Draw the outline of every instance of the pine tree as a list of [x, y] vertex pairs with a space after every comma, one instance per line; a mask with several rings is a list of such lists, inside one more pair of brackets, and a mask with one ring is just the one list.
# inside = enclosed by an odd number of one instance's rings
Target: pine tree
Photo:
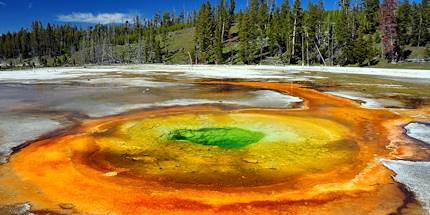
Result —
[[[178, 16], [173, 12], [157, 12], [154, 17], [143, 21], [136, 16], [133, 23], [126, 22], [118, 25], [100, 25], [78, 28], [67, 25], [44, 24], [35, 20], [29, 29], [24, 28], [16, 32], [4, 33], [0, 36], [0, 59], [7, 62], [14, 58], [13, 62], [28, 64], [30, 58], [38, 58], [43, 65], [55, 65], [87, 63], [99, 64], [117, 62], [136, 62], [155, 63], [170, 60], [173, 55], [184, 53], [188, 54], [192, 50], [177, 49], [170, 53], [168, 48], [171, 32], [186, 28], [194, 29], [194, 55], [199, 63], [221, 63], [225, 61], [223, 53], [224, 45], [228, 43], [228, 48], [232, 47], [229, 57], [230, 62], [240, 59], [243, 63], [250, 64], [258, 63], [268, 57], [287, 63], [307, 63], [312, 64], [325, 63], [326, 58], [330, 58], [332, 62], [343, 65], [352, 64], [369, 64], [376, 61], [380, 44], [389, 59], [399, 59], [402, 54], [400, 46], [410, 45], [423, 47], [430, 43], [430, 9], [429, 0], [423, 0], [419, 3], [413, 1], [410, 5], [408, 0], [403, 0], [397, 9], [395, 3], [399, 0], [385, 0], [381, 7], [378, 0], [359, 0], [360, 4], [350, 5], [349, 0], [340, 0], [340, 10], [325, 11], [321, 0], [317, 3], [311, 1], [306, 9], [301, 8], [301, 0], [295, 0], [292, 9], [287, 0], [278, 6], [275, 0], [247, 0], [247, 7], [237, 14], [235, 12], [236, 0], [219, 0], [216, 8], [212, 8], [209, 1], [202, 4], [198, 11], [181, 11]], [[236, 23], [239, 28], [238, 39], [232, 31]]]
[[395, 12], [397, 7], [395, 0], [384, 0], [382, 7], [381, 22], [380, 24], [382, 36], [382, 46], [384, 53], [385, 57], [390, 61], [394, 59], [399, 57], [399, 53], [394, 49], [398, 45], [397, 42], [398, 39], [397, 34], [397, 25], [395, 16]]
[[226, 28], [228, 28], [229, 23], [227, 10], [226, 7], [226, 0], [222, 0], [218, 6], [216, 10], [216, 14], [215, 18], [216, 20], [214, 24], [215, 24], [214, 41], [214, 53], [215, 63], [220, 64], [224, 62], [223, 52], [223, 48], [224, 40], [227, 36], [226, 32]]
[[266, 0], [260, 0], [259, 4], [258, 4], [257, 25], [258, 25], [257, 30], [257, 36], [256, 41], [259, 51], [258, 56], [259, 54], [259, 62], [261, 62], [264, 56], [264, 49], [268, 44], [268, 40], [267, 36], [269, 21], [269, 14], [268, 1]]
[[228, 28], [226, 29], [230, 29], [233, 25], [235, 21], [235, 10], [236, 5], [235, 0], [230, 0], [229, 4], [228, 17]]
[[408, 0], [406, 0], [400, 4], [397, 11], [396, 15], [397, 29], [398, 36], [400, 45], [406, 45], [410, 44], [411, 33], [411, 24], [412, 20], [411, 13], [411, 5], [410, 5]]
[[424, 52], [424, 56], [426, 59], [430, 59], [430, 44], [429, 44], [427, 45], [426, 46]]
[[304, 34], [303, 29], [303, 13], [301, 5], [301, 0], [296, 0], [294, 1], [293, 12], [293, 21], [294, 19], [292, 38], [292, 51], [290, 61], [290, 63], [295, 64], [302, 59]]
[[276, 54], [276, 50], [279, 49], [279, 43], [278, 45], [279, 35], [279, 23], [280, 15], [279, 10], [277, 10], [271, 14], [270, 22], [268, 27], [268, 31], [267, 33], [269, 41], [269, 50], [270, 54]]
[[323, 27], [324, 11], [323, 6], [323, 2], [321, 1], [317, 4], [313, 4], [315, 3], [310, 2], [308, 6], [308, 10], [305, 15], [305, 21], [306, 53], [306, 57], [311, 63], [318, 62], [322, 61], [321, 56], [319, 49], [321, 45]]
[[415, 2], [412, 4], [411, 11], [411, 35], [410, 40], [411, 38], [411, 44], [414, 46], [420, 46], [420, 38], [421, 32], [422, 20], [419, 11], [419, 7]]
[[282, 53], [282, 60], [285, 62], [291, 62], [292, 44], [292, 36], [291, 38], [293, 27], [293, 18], [291, 9], [289, 5], [289, 1], [288, 0], [284, 0], [284, 2], [281, 7], [280, 18], [280, 27], [281, 25], [280, 34], [280, 39], [279, 43], [281, 48], [279, 49]]
[[366, 42], [363, 36], [364, 35], [359, 34], [354, 42], [352, 53], [353, 54], [354, 62], [358, 63], [359, 65], [363, 65], [363, 64], [367, 58], [367, 50], [368, 44], [366, 44]]
[[209, 2], [204, 3], [200, 9], [197, 20], [196, 25], [195, 41], [196, 45], [197, 53], [198, 58], [201, 63], [209, 63], [213, 54], [214, 47], [213, 46], [214, 28], [215, 28], [213, 19], [213, 15], [211, 6]]
[[368, 65], [369, 66], [374, 63], [374, 59], [378, 55], [377, 51], [374, 46], [373, 35], [371, 34], [366, 34], [366, 27], [367, 29], [366, 21], [367, 21], [364, 15], [362, 14], [358, 19], [358, 27], [357, 31], [356, 38], [354, 41], [353, 50], [352, 52], [353, 56], [353, 63], [357, 64], [360, 66]]
[[241, 59], [243, 63], [247, 64], [251, 62], [253, 60], [251, 59], [250, 58], [250, 39], [251, 41], [250, 34], [250, 29], [251, 27], [249, 15], [245, 10], [245, 12], [241, 12], [238, 17], [239, 17], [239, 39], [240, 37], [239, 44], [239, 54]]
[[42, 55], [42, 37], [43, 29], [42, 24], [38, 21], [36, 21], [32, 23], [32, 30], [30, 42], [32, 49], [32, 56], [38, 56]]
[[259, 44], [257, 44], [257, 40], [259, 37], [260, 32], [259, 31], [259, 24], [258, 20], [259, 8], [259, 0], [251, 0], [249, 6], [246, 10], [242, 12], [240, 21], [239, 30], [239, 51], [241, 59], [245, 64], [249, 64], [256, 63], [257, 58], [257, 54], [259, 51]]
[[379, 17], [380, 5], [379, 7], [380, 1], [378, 0], [364, 0], [363, 5], [364, 3], [364, 10], [366, 21], [366, 33], [373, 33], [377, 31], [379, 23]]
[[422, 28], [421, 34], [420, 37], [421, 41], [419, 42], [422, 44], [428, 44], [426, 43], [430, 42], [430, 7], [429, 0], [422, 0], [420, 7], [420, 14], [422, 22], [421, 28]]
[[338, 44], [338, 48], [337, 61], [340, 65], [345, 65], [354, 63], [353, 58], [352, 50], [353, 50], [352, 18], [352, 14], [349, 8], [350, 5], [348, 0], [341, 0], [340, 4], [342, 8], [340, 15], [336, 23], [336, 39]]

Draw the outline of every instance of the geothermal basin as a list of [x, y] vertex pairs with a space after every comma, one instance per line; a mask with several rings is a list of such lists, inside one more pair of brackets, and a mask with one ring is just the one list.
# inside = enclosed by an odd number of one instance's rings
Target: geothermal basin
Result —
[[396, 70], [254, 66], [182, 66], [137, 65], [131, 66], [44, 69], [32, 71], [0, 71], [0, 159], [0, 214], [240, 214], [245, 213], [268, 214], [408, 214], [429, 214], [430, 201], [426, 193], [430, 192], [429, 138], [430, 106], [430, 71]]

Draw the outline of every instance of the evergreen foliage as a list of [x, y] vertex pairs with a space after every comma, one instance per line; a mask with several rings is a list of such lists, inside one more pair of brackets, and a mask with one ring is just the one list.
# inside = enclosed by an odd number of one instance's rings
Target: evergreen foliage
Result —
[[425, 51], [425, 56], [426, 58], [430, 58], [430, 44], [428, 44], [427, 46], [426, 44]]
[[363, 5], [364, 3], [364, 12], [366, 20], [365, 24], [366, 28], [366, 33], [373, 33], [377, 31], [378, 29], [379, 23], [380, 9], [379, 0], [364, 0]]
[[402, 45], [406, 45], [410, 43], [411, 35], [411, 30], [412, 24], [411, 26], [412, 21], [411, 10], [411, 6], [408, 0], [406, 0], [400, 4], [396, 15], [397, 27], [397, 31], [399, 39], [399, 44]]
[[[397, 0], [384, 0], [381, 5], [378, 0], [358, 0], [354, 5], [347, 0], [339, 0], [340, 9], [325, 11], [322, 0], [309, 2], [305, 10], [300, 0], [294, 0], [291, 8], [288, 0], [278, 4], [273, 0], [248, 0], [247, 6], [236, 12], [236, 0], [220, 0], [213, 7], [208, 1], [202, 4], [199, 10], [188, 12], [182, 11], [177, 15], [171, 12], [157, 12], [152, 19], [142, 19], [137, 17], [132, 21], [114, 25], [95, 25], [83, 29], [69, 24], [59, 25], [49, 23], [45, 25], [38, 21], [34, 21], [29, 29], [24, 28], [17, 32], [3, 33], [0, 37], [0, 63], [5, 62], [9, 65], [48, 66], [125, 63], [169, 63], [171, 57], [180, 53], [186, 55], [184, 63], [221, 64], [226, 62], [231, 63], [257, 64], [268, 61], [288, 64], [369, 65], [386, 58], [390, 61], [399, 61], [407, 58], [405, 48], [410, 46], [425, 47], [430, 43], [430, 9], [429, 0], [423, 0], [419, 3], [403, 0], [397, 5]], [[170, 49], [169, 44], [176, 39], [173, 35], [180, 29], [191, 29], [195, 41], [190, 43], [188, 49]]]

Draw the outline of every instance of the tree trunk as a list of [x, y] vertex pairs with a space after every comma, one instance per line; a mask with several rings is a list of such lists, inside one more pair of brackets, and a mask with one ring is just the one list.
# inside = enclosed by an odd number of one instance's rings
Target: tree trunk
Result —
[[297, 17], [295, 17], [293, 29], [292, 47], [292, 51], [291, 54], [292, 54], [289, 60], [289, 63], [291, 63], [291, 58], [293, 58], [295, 54], [295, 45], [296, 35], [296, 31]]
[[301, 42], [302, 54], [302, 65], [303, 67], [305, 62], [304, 59], [304, 38], [302, 35], [301, 40], [302, 38]]

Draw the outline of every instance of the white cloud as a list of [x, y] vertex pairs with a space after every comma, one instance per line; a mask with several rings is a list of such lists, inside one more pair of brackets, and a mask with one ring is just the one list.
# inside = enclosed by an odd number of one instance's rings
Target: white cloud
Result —
[[65, 15], [61, 15], [57, 16], [57, 20], [64, 22], [88, 23], [93, 24], [108, 24], [119, 23], [123, 23], [127, 21], [131, 22], [133, 19], [133, 15], [129, 14], [119, 13], [101, 13], [97, 14], [89, 13], [71, 13], [73, 14]]
[[8, 5], [4, 2], [0, 1], [0, 5], [2, 6], [6, 6]]

